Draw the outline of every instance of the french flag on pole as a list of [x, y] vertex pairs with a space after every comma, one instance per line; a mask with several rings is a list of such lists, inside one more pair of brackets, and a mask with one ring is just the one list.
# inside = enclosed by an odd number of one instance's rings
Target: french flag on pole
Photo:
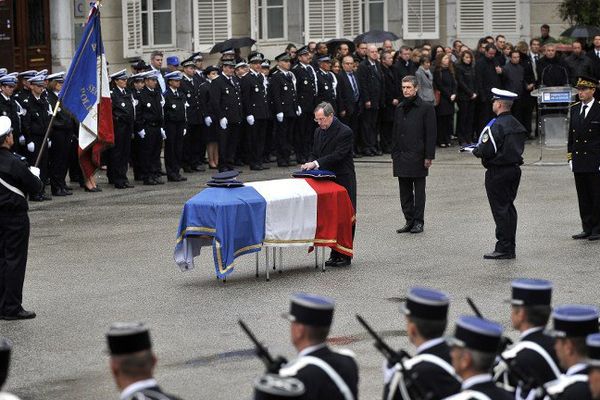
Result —
[[112, 116], [112, 111], [107, 64], [102, 41], [99, 4], [100, 0], [91, 4], [91, 8], [81, 41], [72, 61], [59, 96], [63, 106], [73, 114], [80, 123], [79, 136], [79, 159], [81, 167], [86, 179], [90, 178], [100, 166], [100, 156], [103, 150], [114, 144], [114, 134]]

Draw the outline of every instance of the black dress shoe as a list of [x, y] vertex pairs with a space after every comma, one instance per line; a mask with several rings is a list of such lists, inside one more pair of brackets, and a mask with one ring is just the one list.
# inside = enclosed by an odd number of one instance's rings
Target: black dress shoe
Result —
[[185, 166], [184, 168], [183, 166], [183, 171], [187, 173], [191, 173], [194, 172], [191, 167]]
[[12, 315], [5, 316], [1, 317], [5, 320], [15, 320], [28, 319], [32, 319], [36, 317], [36, 313], [31, 311], [22, 310], [16, 314]]
[[200, 165], [197, 165], [192, 168], [194, 171], [201, 172], [205, 172], [206, 170], [205, 166], [202, 164], [198, 164]]
[[588, 238], [588, 240], [593, 241], [595, 241], [600, 240], [600, 233], [593, 233], [595, 234], [591, 234]]
[[52, 194], [53, 196], [57, 196], [61, 197], [63, 196], [67, 196], [67, 192], [63, 188], [60, 188], [52, 190]]
[[406, 223], [403, 227], [396, 230], [397, 233], [403, 233], [410, 232], [411, 228], [412, 230], [413, 224], [411, 223]]
[[256, 171], [260, 171], [263, 169], [260, 166], [256, 165], [251, 165], [250, 168], [250, 170]]
[[29, 200], [35, 202], [40, 202], [44, 201], [44, 199], [41, 195], [37, 194], [39, 195], [30, 195], [30, 196]]
[[340, 260], [340, 257], [335, 256], [331, 256], [325, 263], [325, 266], [331, 266], [336, 263]]
[[63, 186], [63, 190], [64, 189], [68, 191], [72, 191], [74, 189], [70, 186], [67, 185]]
[[180, 175], [179, 176], [179, 181], [184, 182], [182, 181], [187, 181], [187, 178]]
[[353, 153], [353, 158], [362, 158], [363, 156], [359, 153]]
[[135, 186], [129, 183], [130, 182], [125, 182], [123, 185], [127, 188], [134, 188]]
[[92, 193], [101, 192], [101, 189], [97, 187], [91, 188], [92, 189], [85, 187], [84, 188], [85, 192], [90, 192]]
[[128, 186], [124, 183], [115, 183], [114, 186], [116, 189], [126, 189], [127, 187]]
[[421, 233], [424, 231], [424, 227], [423, 224], [419, 223], [417, 223], [410, 229], [410, 233], [416, 234], [417, 233]]
[[379, 156], [383, 155], [383, 152], [381, 150], [377, 150], [375, 153], [375, 155]]
[[350, 266], [351, 264], [351, 258], [349, 257], [341, 257], [329, 265], [329, 267], [343, 267]]
[[494, 251], [495, 252], [484, 254], [483, 258], [486, 259], [513, 259], [517, 256], [513, 253], [506, 253]]
[[577, 234], [573, 235], [572, 234], [572, 238], [576, 240], [583, 239], [584, 239], [588, 238], [591, 234], [591, 233], [583, 231]]
[[158, 185], [158, 184], [155, 180], [151, 179], [146, 179], [143, 181], [143, 185]]
[[269, 170], [270, 168], [270, 167], [262, 165], [260, 165], [261, 170]]
[[155, 177], [151, 179], [157, 184], [160, 185], [164, 184], [164, 181], [159, 177]]
[[52, 197], [51, 196], [44, 192], [41, 194], [42, 200], [47, 201], [52, 200]]

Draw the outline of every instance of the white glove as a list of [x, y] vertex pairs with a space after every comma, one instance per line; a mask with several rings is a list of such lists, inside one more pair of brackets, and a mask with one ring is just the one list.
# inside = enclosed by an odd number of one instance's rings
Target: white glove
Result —
[[250, 126], [254, 125], [255, 121], [254, 116], [252, 115], [248, 115], [246, 118], [247, 122]]
[[47, 147], [50, 148], [51, 148], [52, 144], [52, 142], [53, 141], [49, 140], [47, 142]]
[[40, 169], [36, 167], [32, 166], [30, 166], [29, 169], [29, 171], [39, 179], [40, 175]]
[[34, 142], [29, 142], [27, 145], [27, 150], [32, 153], [35, 151], [35, 146]]
[[223, 130], [227, 129], [228, 121], [226, 117], [224, 117], [219, 121], [220, 125], [220, 126]]
[[22, 134], [20, 137], [19, 135], [18, 141], [20, 145], [25, 145], [26, 141], [24, 136]]
[[302, 110], [300, 106], [298, 106], [297, 109], [296, 113], [298, 117], [299, 116], [302, 114]]
[[573, 170], [572, 160], [569, 160], [568, 164], [569, 162], [569, 166], [571, 173]]
[[160, 130], [162, 138], [162, 139], [166, 139], [167, 138], [166, 133], [164, 129], [165, 128], [161, 128]]
[[141, 130], [138, 132], [137, 131], [138, 136], [142, 139], [144, 139], [144, 138], [146, 134], [145, 130], [143, 129]]
[[183, 136], [185, 136], [187, 132], [187, 130], [185, 127], [183, 131]]
[[278, 122], [283, 122], [284, 116], [283, 112], [280, 112], [276, 114], [276, 118]]
[[212, 118], [209, 116], [208, 116], [204, 118], [204, 122], [207, 127], [210, 127], [212, 123]]

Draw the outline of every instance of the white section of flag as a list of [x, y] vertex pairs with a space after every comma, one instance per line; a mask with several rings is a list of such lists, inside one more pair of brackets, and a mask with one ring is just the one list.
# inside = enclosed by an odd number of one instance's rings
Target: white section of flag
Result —
[[110, 93], [106, 58], [104, 54], [97, 59], [97, 87], [100, 88], [100, 96], [97, 96], [97, 99], [94, 105], [90, 108], [89, 112], [84, 120], [80, 125], [79, 134], [79, 147], [85, 149], [96, 141], [98, 135], [99, 123], [99, 105], [102, 98], [106, 98], [110, 99]]

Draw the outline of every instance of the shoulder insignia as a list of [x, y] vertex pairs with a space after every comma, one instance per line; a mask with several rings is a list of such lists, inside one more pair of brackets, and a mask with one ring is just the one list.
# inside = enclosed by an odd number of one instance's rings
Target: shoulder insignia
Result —
[[482, 136], [482, 142], [485, 143], [489, 140], [489, 135], [490, 134], [486, 133]]
[[580, 101], [573, 103], [569, 106], [572, 107], [581, 103]]

